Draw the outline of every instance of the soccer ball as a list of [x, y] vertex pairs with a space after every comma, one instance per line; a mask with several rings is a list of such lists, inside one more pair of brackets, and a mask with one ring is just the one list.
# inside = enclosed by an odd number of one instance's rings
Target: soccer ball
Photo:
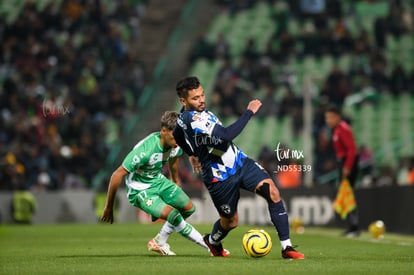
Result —
[[370, 224], [368, 229], [372, 237], [376, 239], [379, 239], [384, 237], [385, 229], [385, 225], [383, 221], [379, 220], [375, 221]]
[[270, 251], [272, 247], [272, 243], [270, 235], [264, 230], [262, 229], [252, 229], [250, 230], [244, 234], [243, 238], [242, 243], [244, 250], [248, 256], [256, 258], [262, 257], [267, 255]]

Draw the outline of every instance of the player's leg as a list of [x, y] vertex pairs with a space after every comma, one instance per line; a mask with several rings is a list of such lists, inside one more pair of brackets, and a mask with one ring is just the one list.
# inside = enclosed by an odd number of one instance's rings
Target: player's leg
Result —
[[[177, 194], [181, 194], [180, 192], [178, 193], [174, 192], [180, 188], [175, 184], [170, 181], [166, 178], [162, 178], [162, 185], [161, 183], [162, 188], [158, 190], [161, 196], [166, 203], [178, 209], [185, 219], [195, 212], [195, 208], [192, 202], [188, 196], [177, 196]], [[175, 227], [170, 223], [167, 220], [154, 238], [149, 242], [155, 241], [159, 244], [162, 245], [166, 243], [170, 235], [175, 231]], [[169, 195], [173, 195], [170, 201], [169, 199]]]
[[[175, 230], [174, 226], [167, 221], [163, 225], [159, 232], [154, 238], [154, 240], [156, 240], [158, 244], [162, 245], [166, 243], [169, 237]], [[179, 209], [179, 210], [182, 215], [185, 220], [195, 212], [195, 207], [190, 199], [188, 203], [183, 209]]]
[[273, 181], [265, 170], [257, 163], [250, 159], [246, 159], [244, 163], [242, 175], [243, 177], [243, 187], [250, 191], [252, 191], [261, 196], [267, 201], [271, 220], [276, 229], [282, 248], [282, 256], [285, 258], [304, 259], [304, 255], [296, 251], [293, 247], [290, 238], [288, 215], [286, 211], [278, 189]]
[[[357, 207], [347, 215], [348, 230], [346, 232], [346, 236], [349, 237], [357, 237], [360, 235], [359, 226], [359, 217], [358, 204]], [[359, 170], [359, 159], [360, 158], [356, 157], [354, 164], [350, 172], [348, 179], [351, 186], [354, 190], [355, 187]]]
[[207, 245], [210, 249], [211, 255], [213, 256], [217, 256], [230, 257], [230, 252], [226, 249], [224, 249], [221, 242], [227, 235], [231, 230], [237, 227], [238, 223], [238, 215], [236, 212], [233, 217], [229, 218], [224, 217], [220, 217], [220, 219], [216, 221], [213, 227], [211, 234], [207, 234], [204, 236], [204, 240]]
[[217, 184], [207, 186], [211, 197], [220, 217], [213, 226], [211, 233], [203, 237], [209, 247], [213, 256], [230, 256], [230, 254], [227, 250], [223, 249], [221, 242], [231, 230], [237, 227], [238, 223], [237, 205], [240, 196], [238, 180], [238, 175], [234, 175], [228, 179]]
[[174, 209], [170, 212], [174, 212], [177, 216], [175, 223], [172, 223], [172, 219], [167, 219], [167, 223], [173, 226], [178, 233], [206, 249], [209, 250], [209, 248], [204, 243], [202, 235], [190, 224], [184, 220], [195, 212], [195, 207], [194, 205], [186, 193], [178, 186], [170, 181], [166, 179], [165, 180], [160, 190], [159, 195], [164, 201], [164, 202]]
[[[164, 215], [165, 216], [164, 208], [167, 206], [161, 199], [157, 194], [158, 190], [155, 188], [149, 188], [145, 190], [139, 190], [129, 189], [127, 186], [128, 190], [128, 199], [131, 204], [136, 207], [142, 209], [146, 213], [151, 215], [152, 217], [159, 218]], [[170, 248], [169, 244], [165, 242], [161, 244], [154, 238], [148, 242], [147, 246], [149, 251], [153, 251], [158, 253], [162, 255], [176, 255]]]

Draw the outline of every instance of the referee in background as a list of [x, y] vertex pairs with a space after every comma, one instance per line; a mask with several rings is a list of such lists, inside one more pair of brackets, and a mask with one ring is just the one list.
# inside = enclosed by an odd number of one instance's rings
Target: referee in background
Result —
[[[340, 109], [335, 106], [330, 106], [325, 112], [325, 119], [326, 123], [333, 131], [332, 135], [333, 145], [336, 155], [340, 181], [347, 178], [353, 190], [356, 183], [359, 167], [358, 169], [359, 158], [356, 144], [351, 127], [347, 122], [343, 120]], [[348, 227], [343, 236], [352, 237], [356, 237], [360, 235], [359, 226], [359, 220], [358, 209], [356, 208], [347, 215], [347, 221]]]

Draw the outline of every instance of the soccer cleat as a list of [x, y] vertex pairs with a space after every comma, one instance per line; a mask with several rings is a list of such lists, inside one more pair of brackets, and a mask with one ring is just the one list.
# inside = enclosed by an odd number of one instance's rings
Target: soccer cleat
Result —
[[343, 234], [344, 237], [351, 238], [359, 237], [360, 236], [360, 232], [358, 228], [358, 226], [352, 226], [348, 228]]
[[169, 256], [177, 255], [172, 251], [170, 249], [170, 247], [168, 243], [166, 243], [160, 247], [154, 239], [150, 240], [147, 245], [149, 251], [153, 251], [158, 253], [161, 255], [171, 255]]
[[359, 230], [355, 230], [353, 231], [347, 231], [343, 233], [343, 236], [347, 238], [355, 238], [360, 236], [360, 232]]
[[230, 252], [226, 249], [224, 249], [221, 243], [217, 245], [214, 245], [210, 243], [209, 238], [210, 234], [206, 234], [203, 238], [204, 241], [209, 248], [210, 250], [211, 256], [225, 257], [229, 257], [230, 256]]
[[304, 254], [297, 251], [291, 246], [287, 246], [283, 251], [282, 249], [282, 257], [286, 259], [303, 259], [305, 258]]

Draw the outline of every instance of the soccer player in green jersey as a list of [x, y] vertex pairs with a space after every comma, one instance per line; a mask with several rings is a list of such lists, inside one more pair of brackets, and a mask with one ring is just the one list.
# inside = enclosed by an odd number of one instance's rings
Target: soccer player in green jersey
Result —
[[[117, 190], [123, 178], [125, 178], [128, 200], [134, 206], [141, 209], [155, 218], [166, 219], [165, 223], [156, 237], [148, 242], [148, 249], [156, 252], [162, 255], [176, 255], [171, 251], [167, 241], [169, 235], [175, 231], [209, 251], [209, 249], [204, 242], [201, 234], [191, 225], [184, 220], [195, 212], [195, 207], [190, 199], [180, 186], [180, 181], [178, 175], [178, 158], [182, 153], [182, 149], [178, 147], [173, 135], [173, 131], [178, 117], [178, 113], [167, 110], [161, 118], [161, 128], [160, 132], [155, 132], [138, 142], [133, 149], [125, 158], [122, 164], [112, 174], [109, 185], [107, 195], [106, 202], [101, 219], [102, 221], [113, 223], [114, 218], [113, 215], [114, 201]], [[168, 161], [172, 182], [161, 173], [162, 168]]]

